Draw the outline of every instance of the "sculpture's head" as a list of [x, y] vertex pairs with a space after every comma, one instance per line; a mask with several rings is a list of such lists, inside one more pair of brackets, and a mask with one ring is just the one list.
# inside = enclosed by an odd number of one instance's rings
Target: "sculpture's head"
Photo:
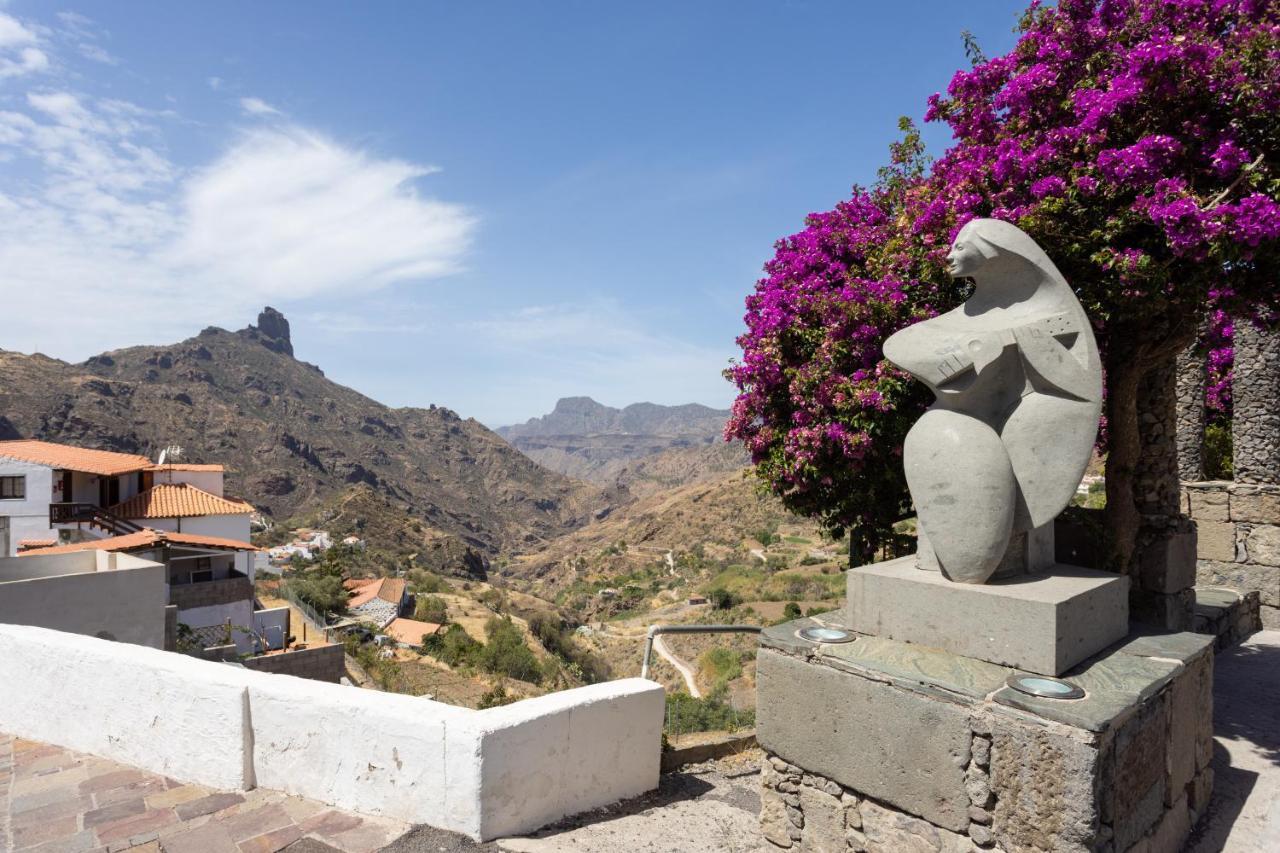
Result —
[[1042, 269], [1053, 268], [1047, 256], [1029, 235], [1012, 224], [997, 219], [974, 219], [967, 223], [956, 236], [948, 256], [949, 272], [956, 278], [975, 276], [984, 268], [996, 261], [1021, 261]]

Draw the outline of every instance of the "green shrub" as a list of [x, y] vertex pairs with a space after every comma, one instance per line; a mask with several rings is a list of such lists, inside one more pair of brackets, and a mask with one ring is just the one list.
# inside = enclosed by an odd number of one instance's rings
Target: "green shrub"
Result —
[[1233, 449], [1231, 425], [1229, 421], [1224, 424], [1210, 424], [1205, 429], [1203, 451], [1204, 473], [1207, 480], [1233, 480]]
[[507, 603], [505, 595], [499, 590], [493, 588], [489, 588], [480, 593], [477, 597], [478, 600], [496, 612], [500, 613], [506, 610]]
[[347, 610], [348, 594], [343, 585], [342, 576], [319, 570], [314, 570], [287, 580], [284, 585], [296, 596], [322, 614], [328, 613], [341, 614]]
[[695, 698], [682, 691], [667, 695], [666, 730], [673, 734], [704, 731], [734, 731], [753, 727], [755, 723], [755, 710], [737, 711], [721, 697], [713, 695], [706, 698]]
[[783, 615], [785, 619], [790, 620], [796, 619], [802, 617], [802, 610], [798, 603], [794, 601], [790, 601], [784, 606]]
[[430, 595], [418, 598], [414, 618], [420, 621], [433, 623], [444, 624], [448, 622], [447, 605], [445, 601], [437, 596]]
[[541, 682], [543, 674], [542, 668], [537, 658], [524, 642], [522, 633], [509, 618], [492, 617], [486, 624], [486, 634], [488, 641], [480, 652], [480, 664], [486, 671], [537, 684]]
[[482, 694], [478, 703], [478, 709], [485, 709], [509, 704], [518, 701], [518, 697], [509, 695], [506, 691], [505, 686], [500, 683]]
[[718, 686], [741, 676], [743, 671], [739, 654], [731, 649], [723, 647], [714, 647], [703, 652], [699, 659], [700, 670], [707, 675], [709, 681]]
[[415, 569], [408, 573], [413, 586], [413, 591], [417, 594], [430, 594], [449, 591], [450, 587], [444, 579], [437, 575], [422, 569]]
[[442, 633], [424, 637], [421, 648], [424, 653], [436, 658], [452, 667], [480, 665], [484, 644], [474, 639], [459, 624], [452, 624]]
[[722, 588], [717, 588], [711, 590], [708, 594], [708, 598], [711, 604], [717, 609], [724, 610], [728, 610], [742, 603], [741, 596]]

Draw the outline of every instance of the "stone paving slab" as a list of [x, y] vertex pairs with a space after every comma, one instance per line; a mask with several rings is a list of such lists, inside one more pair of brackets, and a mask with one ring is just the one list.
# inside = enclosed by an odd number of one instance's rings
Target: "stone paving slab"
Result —
[[404, 834], [410, 827], [400, 822], [354, 814], [275, 791], [224, 792], [182, 782], [54, 746], [0, 734], [0, 850], [26, 853], [266, 853], [288, 849], [293, 853], [373, 853]]

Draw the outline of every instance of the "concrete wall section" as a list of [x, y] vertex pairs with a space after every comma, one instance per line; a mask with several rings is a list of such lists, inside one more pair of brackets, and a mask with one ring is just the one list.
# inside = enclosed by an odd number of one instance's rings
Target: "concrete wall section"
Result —
[[260, 638], [265, 638], [268, 649], [280, 649], [284, 647], [290, 634], [290, 609], [285, 606], [274, 608], [254, 611], [252, 616], [254, 633]]
[[243, 671], [163, 651], [27, 626], [0, 625], [0, 683], [7, 687], [0, 695], [0, 731], [105, 757], [178, 779], [227, 789], [252, 787], [246, 760], [246, 696]]
[[665, 690], [647, 679], [631, 678], [560, 692], [480, 712], [477, 716], [482, 760], [480, 836], [485, 839], [524, 832], [577, 812], [609, 804], [656, 788], [659, 779], [661, 731], [665, 705]]
[[229, 620], [231, 627], [231, 638], [239, 653], [248, 654], [254, 650], [254, 644], [251, 634], [244, 630], [251, 627], [253, 623], [252, 601], [247, 599], [230, 603], [186, 609], [179, 608], [178, 621], [193, 629], [212, 628], [226, 625]]
[[[442, 827], [476, 836], [479, 828], [477, 787], [479, 780], [474, 738], [467, 723], [477, 713], [424, 699], [254, 672], [249, 691], [254, 733], [254, 764], [258, 784], [361, 812]], [[447, 753], [451, 744], [460, 752], [452, 763]]]
[[345, 659], [343, 645], [334, 644], [316, 646], [275, 654], [254, 656], [243, 660], [244, 667], [254, 670], [337, 684], [345, 674]]
[[[48, 566], [37, 567], [46, 575], [3, 583], [0, 587], [0, 623], [35, 626], [163, 649], [165, 638], [164, 608], [166, 603], [165, 566], [135, 560], [142, 566], [120, 570], [97, 570], [93, 567], [81, 568], [79, 573], [50, 575]], [[116, 555], [98, 554], [96, 560], [74, 560], [72, 564], [93, 563]], [[12, 559], [20, 564], [43, 558], [22, 557]]]

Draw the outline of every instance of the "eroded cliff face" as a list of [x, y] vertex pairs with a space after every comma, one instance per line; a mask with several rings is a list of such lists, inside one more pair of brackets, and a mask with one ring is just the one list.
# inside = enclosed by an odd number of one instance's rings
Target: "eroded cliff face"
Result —
[[726, 447], [722, 439], [723, 426], [730, 412], [693, 404], [672, 407], [640, 402], [621, 409], [605, 406], [585, 396], [560, 399], [551, 413], [519, 425], [499, 428], [497, 432], [537, 463], [564, 474], [604, 486], [623, 485], [638, 495], [702, 480], [747, 465], [747, 456], [738, 446]]

